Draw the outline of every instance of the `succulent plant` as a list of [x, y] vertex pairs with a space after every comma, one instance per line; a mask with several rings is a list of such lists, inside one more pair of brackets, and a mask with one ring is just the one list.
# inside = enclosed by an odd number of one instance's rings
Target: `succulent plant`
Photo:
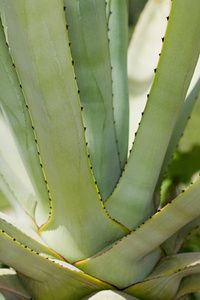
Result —
[[200, 181], [199, 177], [182, 193], [163, 207], [160, 201], [160, 188], [164, 174], [186, 123], [194, 102], [199, 93], [200, 79], [195, 85], [191, 92], [186, 94], [193, 75], [200, 51], [200, 0], [172, 0], [170, 13], [166, 20], [167, 28], [153, 82], [135, 139], [128, 159], [129, 111], [127, 68], [127, 48], [128, 44], [127, 21], [127, 0], [59, 0], [55, 1], [39, 0], [0, 0], [0, 120], [1, 130], [0, 153], [0, 197], [8, 200], [13, 208], [16, 219], [0, 212], [0, 299], [33, 299], [37, 300], [86, 299], [177, 299], [200, 289], [200, 253], [178, 253], [183, 241], [200, 228]]

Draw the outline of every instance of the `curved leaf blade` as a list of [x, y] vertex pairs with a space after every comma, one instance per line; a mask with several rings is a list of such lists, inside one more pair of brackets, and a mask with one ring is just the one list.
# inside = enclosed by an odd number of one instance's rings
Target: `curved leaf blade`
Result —
[[5, 214], [4, 214], [0, 212], [0, 228], [2, 232], [6, 232], [10, 237], [12, 237], [14, 242], [16, 241], [20, 244], [25, 245], [23, 246], [27, 247], [36, 252], [43, 253], [52, 257], [59, 259], [63, 259], [60, 255], [55, 252], [47, 247], [38, 234], [28, 227], [18, 221], [11, 218]]
[[[113, 290], [112, 286], [86, 274], [69, 264], [63, 261], [50, 258], [42, 253], [37, 253], [15, 240], [0, 229], [0, 260], [7, 265], [12, 266], [16, 271], [22, 283], [33, 298], [38, 300], [51, 299], [49, 300], [60, 299], [78, 300], [89, 294], [99, 290], [109, 289]], [[6, 251], [9, 247], [10, 251]], [[20, 259], [16, 258], [20, 257]]]
[[0, 188], [2, 192], [8, 201], [11, 205], [17, 218], [19, 219], [27, 225], [28, 225], [28, 223], [31, 228], [37, 229], [37, 227], [34, 221], [35, 208], [37, 203], [35, 198], [36, 198], [34, 194], [30, 192], [13, 171], [9, 166], [1, 155], [1, 150], [0, 152]]
[[[10, 0], [2, 1], [2, 17], [7, 30], [7, 37], [13, 58], [21, 80], [24, 93], [27, 99], [29, 113], [32, 117], [34, 128], [37, 138], [36, 142], [39, 150], [40, 164], [48, 188], [50, 215], [48, 222], [40, 227], [40, 234], [48, 245], [63, 256], [70, 262], [90, 256], [114, 241], [127, 234], [128, 230], [113, 220], [107, 215], [99, 196], [89, 164], [78, 92], [73, 70], [62, 0], [57, 2], [24, 0], [20, 0], [14, 3]], [[36, 222], [39, 211], [36, 209]]]
[[[140, 126], [126, 167], [122, 177], [112, 195], [105, 203], [106, 208], [109, 214], [131, 230], [148, 218], [155, 211], [153, 195], [165, 155], [172, 133], [186, 94], [199, 55], [200, 47], [200, 20], [199, 16], [200, 4], [198, 0], [193, 1], [193, 6], [186, 0], [178, 0], [172, 2], [172, 6], [167, 31], [164, 40], [164, 44], [153, 84]], [[179, 50], [184, 48], [184, 52]]]
[[9, 207], [9, 203], [4, 195], [0, 189], [0, 211], [4, 210], [5, 209], [9, 209], [10, 205]]
[[108, 24], [108, 36], [110, 40], [109, 46], [110, 52], [110, 56], [112, 71], [112, 78], [113, 82], [112, 86], [113, 94], [113, 112], [115, 123], [115, 129], [116, 133], [117, 145], [119, 156], [121, 168], [123, 170], [127, 160], [129, 131], [129, 102], [128, 89], [127, 66], [127, 58], [128, 36], [128, 13], [127, 0], [112, 0], [106, 5], [109, 6], [110, 14]]
[[[148, 220], [127, 236], [118, 241], [113, 245], [94, 256], [86, 260], [75, 263], [76, 266], [89, 273], [100, 278], [104, 278], [113, 284], [117, 285], [126, 284], [123, 281], [127, 280], [127, 285], [131, 284], [130, 279], [137, 281], [130, 269], [134, 268], [134, 264], [142, 258], [145, 259], [151, 263], [151, 254], [154, 258], [155, 265], [159, 258], [158, 247], [166, 240], [185, 225], [196, 218], [200, 215], [199, 209], [200, 201], [199, 192], [200, 194], [200, 176], [194, 184], [170, 203], [160, 210]], [[132, 274], [132, 278], [126, 278], [128, 273]], [[113, 268], [115, 271], [113, 276], [112, 272]], [[151, 265], [153, 270], [153, 261]], [[125, 270], [122, 266], [126, 266]]]
[[127, 239], [127, 243], [124, 243], [124, 248], [116, 249], [113, 251], [111, 256], [109, 252], [103, 252], [99, 253], [95, 256], [85, 260], [75, 263], [75, 267], [76, 266], [88, 274], [97, 277], [114, 285], [121, 289], [138, 281], [143, 280], [150, 274], [158, 262], [162, 258], [163, 254], [162, 249], [157, 248], [145, 255], [138, 253], [136, 249], [133, 248], [133, 244], [129, 245], [129, 241]]
[[31, 299], [30, 295], [27, 293], [15, 271], [11, 269], [0, 269], [0, 292], [4, 295], [6, 296], [6, 300], [17, 299], [15, 300]]
[[141, 299], [148, 300], [152, 299], [165, 300], [172, 300], [176, 297], [181, 281], [184, 277], [189, 276], [195, 274], [199, 274], [200, 270], [200, 253], [185, 253], [183, 254], [179, 254], [175, 256], [169, 257], [164, 258], [158, 265], [153, 273], [142, 282], [137, 283], [134, 285], [124, 290], [124, 291]]
[[28, 176], [18, 152], [12, 136], [10, 131], [2, 115], [0, 113], [0, 179], [0, 191], [2, 196], [0, 201], [2, 206], [2, 197], [4, 197], [8, 203], [9, 203], [13, 210], [16, 218], [20, 219], [20, 221], [29, 226], [33, 229], [37, 231], [37, 227], [34, 221], [35, 207], [37, 205], [35, 193], [32, 186]]
[[2, 26], [0, 23], [0, 83], [0, 105], [11, 128], [18, 149], [27, 171], [30, 177], [37, 196], [37, 200], [39, 201], [40, 213], [43, 222], [48, 219], [49, 207], [48, 195], [42, 171], [39, 165], [39, 159], [35, 143], [35, 139], [29, 114], [27, 110], [26, 104], [15, 69], [15, 66], [10, 56], [7, 44], [4, 35]]
[[69, 35], [70, 46], [72, 57], [74, 61], [74, 68], [77, 79], [78, 87], [80, 91], [80, 99], [83, 110], [83, 120], [86, 127], [86, 138], [88, 145], [88, 150], [95, 179], [104, 202], [112, 192], [120, 176], [120, 167], [114, 126], [113, 111], [111, 64], [110, 58], [108, 36], [106, 24], [106, 14], [105, 1], [100, 0], [88, 1], [75, 1], [65, 0], [64, 3], [66, 7], [65, 13], [67, 23], [69, 27], [68, 31]]
[[187, 294], [194, 293], [200, 290], [200, 274], [196, 274], [198, 275], [191, 275], [184, 278], [183, 279], [181, 282], [178, 293], [177, 294], [175, 300], [178, 299], [179, 299], [187, 295]]
[[32, 185], [25, 168], [21, 158], [18, 151], [14, 140], [10, 130], [6, 121], [3, 115], [3, 114], [0, 113], [0, 129], [1, 127], [0, 134], [0, 151], [3, 158], [12, 170], [20, 179], [26, 187], [27, 190], [34, 194], [34, 191]]

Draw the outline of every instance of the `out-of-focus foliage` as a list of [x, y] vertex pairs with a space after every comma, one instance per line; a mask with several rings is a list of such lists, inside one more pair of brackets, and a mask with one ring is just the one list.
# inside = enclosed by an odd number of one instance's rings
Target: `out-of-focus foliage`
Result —
[[129, 41], [131, 37], [135, 26], [139, 17], [140, 14], [143, 9], [145, 4], [146, 4], [147, 0], [129, 0]]
[[187, 123], [174, 155], [165, 175], [165, 179], [163, 182], [161, 193], [162, 202], [164, 204], [176, 197], [180, 193], [182, 189], [184, 189], [193, 181], [200, 171], [200, 145], [199, 140], [200, 132], [200, 128], [198, 124], [200, 112], [200, 97], [198, 97]]

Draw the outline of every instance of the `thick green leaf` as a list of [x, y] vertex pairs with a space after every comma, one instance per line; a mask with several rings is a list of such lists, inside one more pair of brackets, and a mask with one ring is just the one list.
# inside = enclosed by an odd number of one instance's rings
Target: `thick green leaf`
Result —
[[192, 5], [186, 0], [178, 0], [172, 2], [172, 6], [167, 31], [164, 40], [164, 44], [153, 84], [140, 126], [126, 167], [122, 177], [114, 192], [105, 204], [108, 213], [131, 230], [148, 218], [155, 211], [153, 195], [160, 172], [162, 164], [170, 139], [187, 91], [200, 51], [200, 20], [199, 16], [200, 4], [199, 0], [194, 0]]
[[5, 300], [5, 298], [1, 292], [0, 295], [0, 300]]
[[[185, 225], [196, 218], [200, 215], [199, 207], [200, 203], [200, 199], [199, 195], [200, 191], [200, 176], [193, 185], [184, 192], [178, 197], [159, 211], [152, 217], [149, 219], [130, 234], [96, 255], [88, 259], [76, 263], [75, 265], [88, 273], [108, 281], [118, 286], [125, 285], [130, 285], [132, 279], [135, 282], [143, 279], [135, 278], [133, 272], [131, 272], [132, 268], [137, 268], [137, 262], [147, 261], [149, 269], [144, 266], [142, 270], [140, 268], [137, 272], [150, 272], [150, 266], [153, 270], [153, 265], [159, 258], [158, 246], [160, 245], [177, 231]], [[145, 275], [142, 273], [141, 277]]]
[[[10, 56], [8, 47], [6, 42], [1, 24], [0, 25], [0, 94], [0, 105], [5, 116], [8, 122], [9, 123], [21, 156], [28, 172], [39, 201], [40, 220], [40, 224], [45, 222], [48, 218], [49, 208], [49, 203], [47, 190], [41, 168], [39, 164], [39, 158], [37, 152], [37, 148], [35, 143], [35, 139], [30, 116], [27, 110], [26, 103], [14, 66], [15, 66]], [[21, 175], [21, 171], [19, 168], [17, 171]], [[4, 139], [2, 142], [6, 142]]]
[[0, 114], [0, 202], [2, 207], [4, 203], [7, 203], [7, 207], [4, 207], [13, 210], [16, 217], [29, 226], [34, 229], [37, 228], [33, 220], [36, 201], [33, 188], [32, 187], [27, 174], [25, 170], [18, 152], [14, 143], [10, 132], [4, 120]]
[[0, 211], [4, 209], [6, 209], [10, 207], [9, 204], [9, 203], [4, 195], [0, 189]]
[[79, 270], [73, 266], [61, 260], [53, 259], [42, 253], [37, 253], [30, 248], [13, 239], [13, 236], [10, 236], [0, 229], [0, 260], [7, 265], [11, 266], [16, 270], [19, 277], [26, 289], [34, 299], [41, 300], [47, 299], [52, 300], [61, 299], [78, 300], [93, 292], [106, 289], [113, 289], [112, 286], [88, 275]]
[[28, 191], [29, 189], [30, 193], [33, 193], [34, 195], [34, 191], [30, 180], [28, 176], [21, 158], [18, 151], [14, 140], [5, 118], [0, 113], [0, 151], [3, 158], [15, 174], [22, 182]]
[[5, 209], [9, 209], [10, 207], [10, 205], [8, 201], [3, 193], [1, 189], [0, 190], [0, 211], [1, 211]]
[[14, 241], [16, 240], [21, 244], [22, 244], [36, 252], [42, 253], [46, 254], [55, 258], [62, 259], [60, 255], [56, 253], [52, 250], [48, 248], [37, 233], [32, 230], [32, 229], [16, 220], [11, 218], [5, 214], [4, 214], [0, 212], [0, 229], [10, 236], [13, 237]]
[[108, 37], [106, 22], [105, 5], [105, 0], [83, 1], [77, 0], [73, 1], [69, 0], [64, 0], [66, 8], [65, 12], [69, 35], [70, 46], [78, 87], [80, 91], [80, 99], [83, 110], [83, 119], [86, 130], [86, 139], [88, 143], [88, 150], [93, 171], [102, 199], [106, 200], [113, 190], [120, 176], [120, 167], [114, 127], [113, 112], [112, 86], [111, 67], [112, 60], [110, 61]]
[[194, 293], [200, 290], [200, 274], [196, 274], [198, 275], [191, 275], [184, 278], [181, 282], [178, 293], [177, 294], [175, 299], [179, 299], [187, 294]]
[[8, 127], [5, 122], [4, 118], [0, 114], [0, 188], [2, 195], [7, 201], [11, 206], [16, 218], [20, 219], [21, 222], [29, 226], [35, 230], [37, 230], [37, 227], [34, 221], [34, 217], [36, 202], [36, 197], [34, 191], [27, 174], [24, 168], [23, 164], [13, 140], [12, 136]]
[[109, 45], [110, 47], [110, 55], [112, 70], [112, 78], [113, 82], [112, 86], [113, 92], [113, 110], [115, 125], [116, 136], [121, 168], [123, 170], [124, 167], [127, 160], [129, 131], [129, 101], [128, 90], [127, 67], [127, 58], [128, 36], [128, 9], [126, 0], [110, 0], [107, 6], [109, 7], [110, 11], [110, 15], [108, 23], [108, 34], [110, 41]]
[[[5, 180], [1, 173], [0, 176], [0, 188], [2, 192], [6, 198], [10, 203], [12, 207], [12, 210], [10, 206], [10, 209], [16, 218], [20, 220], [20, 222], [31, 228], [36, 231], [38, 228], [34, 221], [34, 220], [28, 212], [24, 210], [16, 195], [8, 184]], [[29, 199], [31, 202], [31, 197]], [[9, 207], [8, 210], [9, 212]], [[1, 162], [1, 158], [0, 160]]]
[[6, 298], [4, 299], [9, 300], [32, 299], [25, 290], [19, 278], [14, 270], [10, 269], [0, 269], [0, 290]]
[[85, 272], [102, 280], [109, 282], [114, 285], [121, 289], [138, 281], [143, 280], [150, 274], [158, 262], [164, 254], [161, 249], [157, 248], [151, 252], [143, 254], [144, 251], [140, 254], [138, 250], [133, 243], [130, 243], [127, 239], [127, 243], [123, 243], [123, 247], [115, 249], [115, 245], [111, 248], [100, 253], [94, 256], [87, 260], [82, 261], [75, 263], [75, 267], [76, 266]]
[[102, 291], [95, 293], [91, 294], [93, 295], [88, 295], [88, 296], [83, 298], [82, 300], [125, 300], [123, 299], [132, 300], [139, 300], [139, 299], [134, 297], [118, 291], [112, 291], [106, 290], [108, 291]]
[[34, 221], [34, 215], [35, 211], [36, 203], [35, 195], [29, 192], [29, 191], [26, 187], [21, 181], [18, 177], [9, 166], [1, 155], [1, 151], [0, 154], [0, 188], [6, 198], [12, 206], [17, 218], [21, 220], [22, 223], [24, 218], [24, 223], [35, 229], [37, 228], [37, 227]]
[[[15, 64], [17, 68], [32, 119], [37, 139], [41, 168], [47, 183], [51, 209], [50, 217], [46, 225], [40, 227], [40, 234], [49, 246], [70, 261], [86, 258], [90, 256], [126, 234], [129, 231], [110, 218], [106, 213], [97, 191], [89, 164], [81, 112], [78, 90], [74, 76], [62, 0], [57, 2], [24, 0], [20, 0], [14, 3], [10, 0], [2, 1], [2, 17], [7, 30], [7, 38]], [[36, 223], [38, 212], [36, 210]]]
[[135, 296], [140, 299], [147, 300], [154, 300], [152, 299], [161, 300], [171, 300], [175, 299], [177, 293], [182, 279], [187, 276], [200, 273], [200, 253], [187, 253], [183, 254], [179, 254], [175, 256], [169, 257], [164, 258], [158, 265], [153, 273], [142, 282], [137, 283], [123, 291], [127, 293]]

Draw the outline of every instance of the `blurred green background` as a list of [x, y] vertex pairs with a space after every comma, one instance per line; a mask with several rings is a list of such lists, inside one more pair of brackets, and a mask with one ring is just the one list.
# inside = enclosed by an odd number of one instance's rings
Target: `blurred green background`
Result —
[[136, 24], [140, 14], [143, 8], [147, 1], [148, 0], [128, 0], [129, 10], [129, 41], [130, 41], [132, 33]]

